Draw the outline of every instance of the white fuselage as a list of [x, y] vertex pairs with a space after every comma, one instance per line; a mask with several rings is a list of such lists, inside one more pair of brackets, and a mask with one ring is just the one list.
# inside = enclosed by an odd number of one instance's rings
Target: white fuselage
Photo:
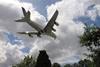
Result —
[[42, 26], [38, 24], [33, 21], [31, 21], [31, 20], [26, 22], [33, 28], [38, 31], [44, 30], [43, 29], [43, 27]]
[[[39, 32], [40, 31], [44, 29], [45, 28], [31, 20], [26, 22], [33, 28]], [[56, 38], [56, 36], [52, 31], [50, 32], [45, 32], [41, 34], [43, 35], [48, 35], [52, 37]]]

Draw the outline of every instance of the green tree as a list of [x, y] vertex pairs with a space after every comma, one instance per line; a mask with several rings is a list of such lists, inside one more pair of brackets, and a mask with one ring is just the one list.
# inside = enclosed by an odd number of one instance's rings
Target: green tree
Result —
[[35, 67], [36, 62], [34, 58], [31, 56], [32, 57], [28, 56], [24, 56], [26, 57], [19, 63], [12, 66], [13, 67]]
[[78, 64], [79, 66], [80, 67], [95, 67], [93, 62], [89, 60], [85, 59], [84, 60], [80, 60]]
[[65, 64], [64, 67], [72, 67], [71, 64]]
[[51, 67], [51, 62], [47, 53], [46, 50], [41, 50], [40, 49], [39, 54], [37, 58], [36, 66], [34, 67]]
[[79, 67], [83, 67], [84, 65], [85, 64], [83, 60], [80, 60], [78, 64]]
[[85, 46], [88, 50], [89, 51], [92, 53], [88, 54], [86, 55], [91, 58], [94, 62], [96, 66], [97, 67], [99, 67], [100, 65], [100, 27], [98, 27], [94, 25], [90, 26], [92, 25], [86, 25], [85, 29], [84, 27], [85, 30], [83, 35], [81, 36], [80, 37], [80, 44], [81, 42], [82, 46]]
[[78, 67], [78, 63], [74, 63], [73, 66], [74, 67]]
[[52, 67], [61, 67], [59, 63], [53, 63]]

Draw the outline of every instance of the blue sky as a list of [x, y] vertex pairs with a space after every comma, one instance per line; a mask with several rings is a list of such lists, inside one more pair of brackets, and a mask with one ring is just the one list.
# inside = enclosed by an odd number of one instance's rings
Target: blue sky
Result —
[[22, 40], [16, 36], [13, 36], [15, 35], [9, 32], [4, 32], [4, 34], [6, 38], [7, 42], [11, 43], [12, 45], [16, 44], [20, 45], [18, 44], [22, 44]]
[[[26, 0], [24, 1], [32, 3], [35, 8], [38, 12], [46, 17], [47, 17], [47, 6], [48, 6], [55, 3], [55, 2], [60, 1], [62, 0]], [[23, 1], [25, 0], [21, 0]]]
[[32, 4], [33, 2], [33, 6], [35, 6], [36, 10], [40, 12], [40, 13], [46, 17], [47, 17], [47, 6], [48, 6], [55, 3], [56, 2], [61, 0], [33, 0]]
[[[25, 2], [23, 1], [28, 2], [32, 3], [32, 4], [39, 13], [46, 17], [47, 20], [47, 6], [51, 6], [49, 5], [54, 4], [57, 2], [62, 0], [21, 0], [21, 2]], [[90, 24], [94, 23], [98, 26], [100, 26], [99, 20], [100, 22], [100, 17], [97, 13], [98, 16], [97, 16], [95, 21], [91, 20], [91, 18], [87, 16], [81, 16], [77, 18], [79, 22], [80, 21], [81, 21], [85, 23]], [[87, 11], [90, 10], [94, 10], [96, 5], [94, 4], [90, 5], [87, 9]], [[98, 2], [98, 1], [97, 0], [97, 2]]]
[[[96, 26], [100, 27], [100, 16], [98, 10], [95, 8], [96, 7], [96, 4], [92, 4], [92, 5], [88, 6], [87, 10], [85, 11], [85, 15], [84, 16], [78, 16], [78, 17], [76, 17], [73, 20], [75, 20], [75, 21], [80, 21], [84, 23], [91, 25], [91, 24], [95, 24]], [[92, 19], [89, 15], [87, 15], [89, 13], [90, 10], [92, 14], [94, 12], [96, 13], [96, 17], [95, 17], [95, 20]], [[87, 15], [87, 16], [86, 15]]]

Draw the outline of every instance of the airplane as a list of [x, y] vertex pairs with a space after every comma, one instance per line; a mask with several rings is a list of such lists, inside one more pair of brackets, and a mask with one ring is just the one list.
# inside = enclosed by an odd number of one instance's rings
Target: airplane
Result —
[[[34, 34], [34, 35], [37, 35], [37, 37], [41, 37], [41, 33], [42, 35], [47, 35], [53, 37], [54, 39], [56, 39], [56, 34], [54, 33], [56, 30], [53, 28], [54, 25], [59, 26], [59, 24], [56, 22], [56, 19], [58, 15], [58, 10], [55, 11], [55, 12], [51, 18], [48, 22], [47, 25], [44, 28], [40, 25], [30, 19], [30, 15], [31, 15], [30, 11], [28, 11], [26, 12], [26, 11], [24, 7], [21, 7], [22, 9], [24, 17], [21, 18], [21, 19], [15, 20], [15, 22], [25, 22], [28, 23], [30, 26], [36, 30], [36, 32], [33, 31], [26, 31], [26, 32], [16, 32], [20, 34], [25, 34], [28, 35], [29, 37], [34, 37], [32, 36]], [[55, 31], [53, 32], [53, 31]]]

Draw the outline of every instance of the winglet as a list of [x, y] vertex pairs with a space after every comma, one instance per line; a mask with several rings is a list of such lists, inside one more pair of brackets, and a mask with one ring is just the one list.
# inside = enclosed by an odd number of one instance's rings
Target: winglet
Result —
[[56, 10], [57, 15], [58, 14], [58, 10]]

